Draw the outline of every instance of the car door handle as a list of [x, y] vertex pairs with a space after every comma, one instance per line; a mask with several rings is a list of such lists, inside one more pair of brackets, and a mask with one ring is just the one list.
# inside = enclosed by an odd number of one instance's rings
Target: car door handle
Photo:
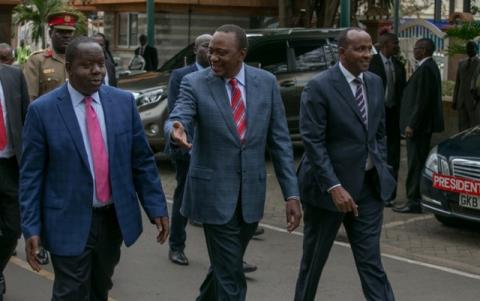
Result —
[[296, 81], [294, 80], [287, 80], [282, 82], [281, 81], [280, 86], [285, 87], [290, 87], [295, 85], [296, 83]]

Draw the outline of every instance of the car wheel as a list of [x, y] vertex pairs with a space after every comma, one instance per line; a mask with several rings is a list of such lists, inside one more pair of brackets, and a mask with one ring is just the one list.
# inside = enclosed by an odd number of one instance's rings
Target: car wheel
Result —
[[457, 227], [461, 225], [461, 220], [458, 219], [453, 217], [449, 217], [441, 215], [435, 214], [435, 218], [441, 223], [446, 226], [451, 227]]

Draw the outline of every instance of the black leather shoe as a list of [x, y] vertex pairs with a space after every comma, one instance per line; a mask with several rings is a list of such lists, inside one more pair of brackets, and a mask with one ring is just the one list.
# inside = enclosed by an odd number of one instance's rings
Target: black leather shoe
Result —
[[5, 280], [3, 273], [1, 273], [0, 276], [0, 300], [3, 300], [3, 295], [4, 295], [6, 291], [6, 287]]
[[393, 200], [388, 200], [390, 201], [386, 201], [384, 206], [388, 208], [393, 207]]
[[259, 226], [258, 225], [253, 235], [254, 237], [257, 236], [264, 234], [265, 231], [263, 227]]
[[393, 211], [399, 213], [422, 213], [423, 211], [420, 205], [408, 205], [408, 204], [402, 207], [396, 207], [392, 208]]
[[184, 253], [183, 251], [174, 251], [170, 250], [169, 253], [169, 259], [174, 263], [180, 265], [187, 265], [189, 264], [188, 259]]
[[255, 272], [257, 270], [257, 266], [250, 264], [246, 263], [248, 262], [243, 261], [243, 269], [244, 273], [248, 273]]
[[192, 220], [189, 220], [190, 225], [197, 227], [202, 227], [202, 223]]

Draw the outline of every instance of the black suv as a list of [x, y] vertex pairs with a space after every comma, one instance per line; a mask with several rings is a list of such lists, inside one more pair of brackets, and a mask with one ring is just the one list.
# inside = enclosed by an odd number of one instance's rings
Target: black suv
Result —
[[[299, 105], [301, 93], [305, 85], [315, 74], [332, 66], [338, 61], [336, 38], [342, 29], [313, 29], [292, 28], [288, 29], [267, 29], [248, 31], [249, 49], [244, 63], [264, 69], [274, 74], [277, 78], [286, 112], [290, 134], [293, 142], [297, 143], [301, 141], [299, 131]], [[182, 50], [168, 61], [156, 72], [147, 72], [119, 79], [119, 87], [133, 92], [137, 100], [138, 109], [144, 125], [145, 132], [154, 151], [162, 151], [164, 143], [163, 125], [168, 115], [167, 102], [167, 90], [169, 71], [193, 63], [195, 59], [193, 51], [193, 43]]]

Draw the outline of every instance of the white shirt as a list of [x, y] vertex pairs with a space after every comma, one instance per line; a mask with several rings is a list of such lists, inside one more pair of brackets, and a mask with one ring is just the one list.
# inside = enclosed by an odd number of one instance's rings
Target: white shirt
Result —
[[[240, 90], [242, 98], [245, 108], [246, 110], [246, 99], [245, 78], [245, 68], [243, 62], [240, 70], [237, 75], [232, 77], [236, 79], [238, 84], [237, 85]], [[232, 91], [232, 87], [229, 82], [232, 78], [226, 78], [225, 78], [225, 86], [228, 96], [230, 103], [231, 101]]]
[[429, 56], [427, 57], [426, 57], [421, 60], [417, 62], [417, 67], [415, 68], [417, 68], [422, 65], [425, 61], [433, 57]]
[[2, 108], [4, 124], [7, 136], [7, 143], [4, 149], [0, 151], [0, 158], [10, 158], [14, 156], [15, 154], [12, 146], [10, 142], [9, 144], [8, 137], [8, 131], [9, 133], [7, 118], [8, 118], [7, 114], [6, 105], [5, 93], [4, 95], [3, 87], [1, 81], [0, 82], [0, 92], [1, 108]]

